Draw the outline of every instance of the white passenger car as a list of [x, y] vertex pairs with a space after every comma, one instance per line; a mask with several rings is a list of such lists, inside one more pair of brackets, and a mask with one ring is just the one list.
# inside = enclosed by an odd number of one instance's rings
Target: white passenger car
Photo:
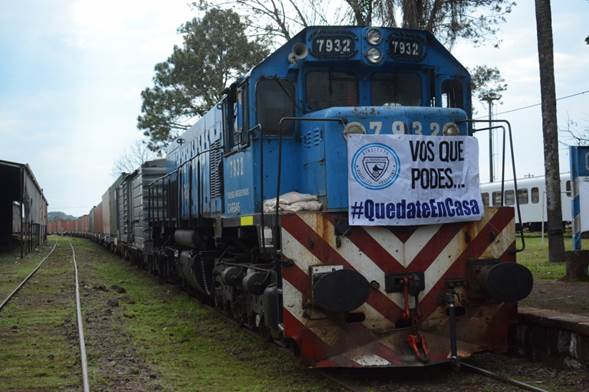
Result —
[[[521, 216], [524, 227], [528, 228], [533, 231], [537, 231], [541, 229], [542, 221], [547, 222], [545, 182], [544, 176], [522, 178], [517, 180], [518, 193], [517, 198], [519, 202], [521, 210]], [[571, 220], [572, 187], [569, 173], [561, 174], [561, 187], [562, 215], [564, 224], [570, 224]], [[501, 206], [501, 181], [495, 181], [497, 182], [481, 184], [481, 191], [483, 202], [486, 206]], [[504, 205], [515, 207], [515, 199], [514, 180], [505, 181], [504, 190]], [[520, 224], [516, 211], [516, 223]]]

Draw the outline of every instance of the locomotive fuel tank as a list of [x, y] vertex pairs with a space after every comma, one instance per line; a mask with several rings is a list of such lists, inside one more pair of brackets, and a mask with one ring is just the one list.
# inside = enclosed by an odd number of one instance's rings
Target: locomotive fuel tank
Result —
[[174, 239], [177, 245], [189, 248], [195, 248], [193, 249], [199, 248], [199, 245], [202, 245], [203, 241], [199, 234], [196, 230], [192, 230], [178, 229], [180, 230], [175, 230], [174, 235]]

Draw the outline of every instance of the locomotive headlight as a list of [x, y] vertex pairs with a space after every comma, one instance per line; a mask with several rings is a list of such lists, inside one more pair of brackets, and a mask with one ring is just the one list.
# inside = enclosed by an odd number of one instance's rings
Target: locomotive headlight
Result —
[[382, 38], [382, 36], [379, 30], [375, 29], [371, 29], [367, 31], [366, 39], [370, 45], [377, 45], [381, 42]]
[[445, 125], [443, 129], [443, 135], [448, 136], [456, 136], [460, 134], [460, 131], [456, 124], [452, 123], [449, 123]]
[[365, 128], [361, 123], [357, 122], [351, 122], [346, 125], [344, 129], [344, 135], [353, 134], [363, 134], [367, 133]]
[[368, 61], [374, 64], [379, 63], [382, 59], [382, 54], [380, 50], [376, 48], [370, 48], [366, 53], [366, 57]]

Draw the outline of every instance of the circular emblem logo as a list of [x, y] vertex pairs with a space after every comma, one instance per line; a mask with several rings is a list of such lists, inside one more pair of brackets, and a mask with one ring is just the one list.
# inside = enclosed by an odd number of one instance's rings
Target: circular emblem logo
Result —
[[370, 143], [359, 148], [352, 157], [351, 168], [353, 177], [359, 184], [368, 189], [377, 190], [386, 188], [393, 184], [399, 176], [400, 170], [400, 161], [396, 152], [390, 147], [381, 143]]

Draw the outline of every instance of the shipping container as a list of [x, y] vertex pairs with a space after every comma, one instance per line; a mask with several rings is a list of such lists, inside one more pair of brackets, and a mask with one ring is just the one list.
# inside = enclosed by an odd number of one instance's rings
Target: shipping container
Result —
[[95, 224], [95, 232], [98, 238], [102, 238], [103, 234], [103, 213], [102, 215], [103, 205], [101, 201], [96, 207], [95, 210], [94, 222]]
[[78, 230], [77, 232], [84, 235], [88, 234], [89, 227], [89, 216], [88, 214], [82, 216], [77, 219]]
[[102, 233], [104, 240], [109, 241], [110, 239], [110, 227], [111, 229], [110, 222], [110, 206], [109, 189], [102, 195], [101, 210], [101, 223], [102, 223], [100, 232]]

